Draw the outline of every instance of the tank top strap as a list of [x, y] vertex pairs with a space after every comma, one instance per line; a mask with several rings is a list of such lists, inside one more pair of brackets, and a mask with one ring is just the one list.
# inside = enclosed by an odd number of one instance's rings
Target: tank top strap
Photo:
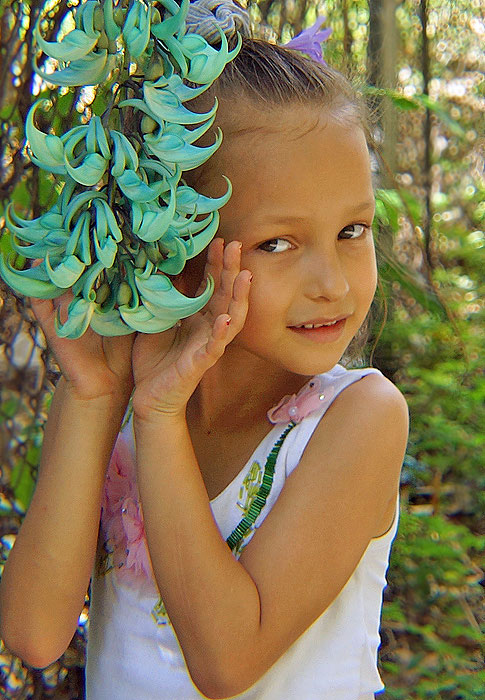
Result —
[[286, 439], [285, 452], [285, 466], [286, 478], [295, 469], [299, 462], [306, 446], [318, 424], [332, 403], [345, 388], [369, 374], [382, 374], [379, 370], [372, 368], [345, 369], [342, 365], [337, 365], [328, 372], [317, 376], [320, 378], [323, 398], [318, 410], [314, 411], [301, 421], [291, 432]]

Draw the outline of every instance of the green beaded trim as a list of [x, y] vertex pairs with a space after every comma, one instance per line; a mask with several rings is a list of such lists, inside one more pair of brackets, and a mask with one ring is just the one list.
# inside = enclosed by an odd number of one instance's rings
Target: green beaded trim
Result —
[[291, 422], [278, 439], [269, 454], [265, 465], [262, 483], [255, 498], [252, 503], [247, 514], [239, 523], [226, 540], [229, 548], [233, 551], [257, 519], [266, 502], [272, 487], [276, 462], [279, 453], [282, 445], [289, 432], [295, 427], [296, 423]]

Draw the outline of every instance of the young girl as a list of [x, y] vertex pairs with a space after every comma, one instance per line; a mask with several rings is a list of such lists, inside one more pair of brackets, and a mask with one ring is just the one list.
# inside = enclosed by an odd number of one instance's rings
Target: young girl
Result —
[[[399, 474], [407, 438], [407, 408], [399, 391], [374, 368], [347, 370], [338, 363], [366, 319], [375, 292], [376, 266], [372, 233], [374, 202], [365, 125], [357, 99], [341, 75], [298, 52], [246, 38], [240, 53], [200, 102], [201, 111], [217, 94], [224, 144], [205, 166], [189, 173], [198, 190], [214, 198], [226, 192], [222, 172], [232, 181], [233, 195], [221, 212], [220, 235], [203, 255], [188, 263], [176, 286], [193, 296], [210, 273], [217, 289], [205, 309], [162, 334], [102, 338], [90, 330], [77, 340], [57, 338], [53, 325], [57, 305], [65, 316], [69, 293], [56, 302], [32, 300], [34, 311], [63, 372], [48, 416], [37, 490], [5, 569], [1, 592], [1, 631], [8, 646], [28, 663], [41, 668], [58, 658], [69, 644], [92, 576], [87, 675], [87, 700], [182, 700], [239, 696], [247, 700], [370, 700], [383, 686], [377, 671], [378, 628], [390, 548], [397, 527]], [[119, 433], [133, 388], [133, 414]]]

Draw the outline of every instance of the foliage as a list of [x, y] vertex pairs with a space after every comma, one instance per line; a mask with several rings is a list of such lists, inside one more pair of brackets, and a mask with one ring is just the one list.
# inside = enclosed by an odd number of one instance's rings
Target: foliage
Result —
[[381, 656], [382, 667], [389, 677], [386, 698], [412, 700], [420, 698], [434, 698], [444, 700], [468, 700], [481, 698], [485, 676], [482, 663], [483, 635], [472, 611], [479, 605], [481, 597], [480, 580], [483, 574], [474, 562], [474, 557], [485, 547], [485, 537], [472, 534], [468, 528], [440, 515], [426, 516], [403, 512], [401, 518], [400, 533], [394, 545], [389, 576], [388, 602], [385, 607], [383, 621], [388, 641], [385, 652]]

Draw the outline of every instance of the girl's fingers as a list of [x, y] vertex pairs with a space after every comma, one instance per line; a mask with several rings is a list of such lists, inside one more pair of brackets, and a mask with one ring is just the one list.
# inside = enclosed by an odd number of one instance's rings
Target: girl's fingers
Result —
[[219, 258], [219, 269], [215, 278], [216, 288], [212, 298], [208, 304], [207, 309], [214, 318], [223, 313], [227, 313], [233, 294], [233, 289], [236, 278], [240, 271], [241, 245], [238, 241], [233, 241], [225, 247], [221, 261]]
[[237, 275], [233, 288], [233, 293], [228, 308], [228, 312], [218, 315], [213, 325], [211, 335], [205, 345], [200, 348], [197, 352], [198, 357], [207, 365], [204, 370], [208, 368], [218, 360], [224, 352], [226, 347], [242, 329], [247, 315], [250, 284], [252, 279], [252, 275], [249, 270], [244, 270]]
[[232, 318], [227, 314], [221, 314], [215, 320], [210, 337], [205, 344], [198, 349], [195, 355], [196, 363], [200, 362], [204, 372], [212, 366], [222, 355], [233, 334], [231, 326], [232, 324]]
[[228, 306], [227, 313], [231, 316], [233, 332], [233, 337], [241, 330], [245, 322], [247, 316], [249, 304], [249, 296], [252, 278], [252, 273], [248, 270], [242, 270], [237, 276], [234, 282], [232, 296]]
[[54, 300], [48, 299], [29, 298], [32, 310], [37, 321], [47, 338], [49, 339], [55, 331], [54, 324], [54, 315], [55, 313]]
[[214, 238], [207, 249], [207, 258], [204, 269], [203, 277], [195, 295], [201, 294], [206, 289], [206, 282], [208, 275], [211, 275], [215, 282], [217, 290], [224, 249], [224, 240], [221, 238]]
[[36, 318], [48, 338], [57, 336], [54, 321], [59, 309], [61, 323], [65, 322], [68, 316], [67, 309], [73, 298], [73, 293], [69, 290], [59, 297], [52, 299], [40, 299], [30, 298], [31, 307]]

